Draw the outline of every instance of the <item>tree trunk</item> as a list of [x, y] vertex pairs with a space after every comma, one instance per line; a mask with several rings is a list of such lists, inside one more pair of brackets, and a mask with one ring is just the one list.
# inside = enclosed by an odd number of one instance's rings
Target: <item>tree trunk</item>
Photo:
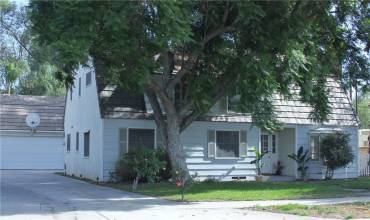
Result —
[[180, 128], [177, 119], [176, 115], [168, 115], [167, 118], [167, 123], [166, 130], [167, 138], [166, 149], [170, 159], [173, 175], [175, 177], [180, 180], [184, 180], [185, 182], [190, 179], [191, 179], [191, 177], [188, 170], [186, 162], [186, 157], [184, 149], [180, 139]]

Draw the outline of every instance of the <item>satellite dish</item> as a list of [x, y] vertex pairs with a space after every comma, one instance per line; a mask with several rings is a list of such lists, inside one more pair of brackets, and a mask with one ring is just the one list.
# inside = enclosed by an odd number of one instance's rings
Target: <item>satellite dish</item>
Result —
[[29, 113], [26, 117], [26, 122], [27, 126], [31, 128], [31, 129], [35, 129], [40, 123], [40, 118], [38, 114], [36, 113]]

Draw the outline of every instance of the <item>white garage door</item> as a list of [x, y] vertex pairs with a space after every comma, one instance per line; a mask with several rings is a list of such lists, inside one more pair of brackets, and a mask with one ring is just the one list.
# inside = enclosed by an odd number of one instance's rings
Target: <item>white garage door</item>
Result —
[[64, 165], [63, 146], [63, 137], [34, 136], [21, 136], [23, 137], [15, 136], [0, 136], [0, 158], [1, 160], [0, 165], [0, 169], [63, 169]]

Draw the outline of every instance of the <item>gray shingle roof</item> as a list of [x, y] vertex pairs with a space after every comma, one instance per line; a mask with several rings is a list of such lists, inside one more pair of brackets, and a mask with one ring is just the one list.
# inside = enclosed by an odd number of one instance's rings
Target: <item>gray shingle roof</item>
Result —
[[63, 120], [64, 116], [65, 97], [37, 96], [15, 95], [0, 95], [0, 130], [30, 130], [30, 128], [26, 125], [25, 120], [28, 113], [35, 113], [39, 114], [40, 118], [40, 123], [36, 130], [39, 131], [63, 131], [64, 124]]
[[[143, 95], [133, 95], [118, 89], [114, 86], [109, 86], [103, 83], [101, 78], [97, 77], [97, 82], [98, 92], [100, 99], [100, 109], [103, 118], [116, 118], [139, 119], [152, 119], [152, 115], [148, 113], [147, 109], [148, 103], [146, 103]], [[328, 79], [327, 86], [330, 91], [329, 96], [329, 101], [332, 108], [332, 112], [329, 116], [329, 121], [325, 123], [326, 125], [347, 126], [357, 126], [358, 123], [351, 104], [346, 94], [340, 85], [339, 82], [333, 79]], [[275, 105], [278, 120], [287, 124], [313, 124], [310, 114], [312, 109], [308, 104], [302, 103], [297, 95], [290, 100], [287, 100], [278, 95], [275, 95], [274, 107]], [[206, 115], [198, 119], [204, 121], [227, 122], [253, 122], [250, 116], [246, 114], [224, 114], [220, 114]], [[293, 93], [298, 94], [298, 90], [293, 88]]]

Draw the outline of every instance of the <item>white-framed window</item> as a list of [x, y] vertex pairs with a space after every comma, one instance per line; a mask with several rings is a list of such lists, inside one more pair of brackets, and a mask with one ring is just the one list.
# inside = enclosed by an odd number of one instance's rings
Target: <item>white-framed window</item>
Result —
[[226, 131], [216, 130], [216, 158], [238, 158], [239, 156], [239, 131]]
[[66, 144], [67, 152], [70, 152], [71, 144], [71, 135], [69, 134], [67, 134], [66, 141], [67, 143]]
[[273, 133], [271, 137], [272, 139], [272, 153], [275, 154], [276, 152], [276, 146], [277, 142], [276, 144], [277, 139], [276, 141], [276, 135], [274, 134]]
[[120, 157], [124, 155], [126, 153], [131, 149], [140, 148], [138, 147], [145, 148], [153, 149], [155, 148], [155, 144], [157, 141], [157, 145], [160, 141], [157, 133], [157, 138], [155, 135], [157, 130], [153, 129], [139, 128], [120, 128], [119, 131], [119, 147], [120, 151], [119, 153]]
[[78, 81], [79, 86], [78, 84], [79, 87], [78, 88], [78, 94], [80, 98], [81, 96], [81, 76]]
[[79, 150], [79, 132], [76, 132], [76, 147], [75, 145], [76, 149], [76, 152], [80, 151]]
[[92, 80], [92, 75], [91, 71], [87, 73], [86, 74], [86, 87], [90, 85]]
[[261, 137], [261, 152], [268, 152], [269, 150], [269, 135], [267, 134], [262, 134]]
[[311, 134], [310, 137], [310, 150], [311, 160], [313, 160], [318, 161], [320, 158], [320, 149], [321, 135], [317, 134]]
[[244, 130], [208, 130], [207, 133], [208, 158], [225, 159], [232, 159], [244, 157], [247, 157], [247, 132]]
[[128, 131], [128, 150], [141, 147], [141, 148], [145, 148], [154, 149], [155, 143], [155, 130], [153, 129], [130, 128], [129, 128]]
[[86, 132], [84, 134], [84, 157], [89, 157], [90, 153], [90, 131]]

